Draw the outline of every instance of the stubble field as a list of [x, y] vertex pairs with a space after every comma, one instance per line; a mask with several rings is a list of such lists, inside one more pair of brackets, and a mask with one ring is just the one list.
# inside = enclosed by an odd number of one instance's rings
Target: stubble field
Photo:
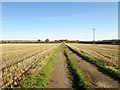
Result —
[[28, 43], [28, 44], [23, 43], [25, 44], [20, 43], [22, 44], [1, 44], [2, 48], [2, 54], [1, 52], [2, 57], [1, 61], [2, 63], [2, 68], [1, 66], [2, 73], [1, 78], [2, 84], [1, 82], [0, 88], [8, 88], [6, 87], [13, 88], [17, 88], [15, 87], [24, 88], [80, 88], [84, 89], [101, 88], [118, 88], [118, 83], [120, 79], [120, 70], [118, 66], [118, 46], [116, 45], [107, 45], [95, 44], [97, 45], [89, 44], [69, 43], [38, 43], [32, 44]]

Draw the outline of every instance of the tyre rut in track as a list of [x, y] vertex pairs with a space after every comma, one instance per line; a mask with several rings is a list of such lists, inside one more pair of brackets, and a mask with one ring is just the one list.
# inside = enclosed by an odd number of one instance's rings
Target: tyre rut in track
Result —
[[68, 72], [67, 68], [66, 59], [64, 55], [64, 48], [62, 43], [61, 46], [59, 48], [57, 55], [55, 64], [54, 68], [55, 68], [53, 72], [53, 74], [50, 80], [49, 85], [48, 87], [51, 88], [70, 88], [71, 86], [71, 84], [69, 83], [71, 83], [68, 77]]
[[68, 49], [67, 45], [65, 49], [73, 59], [74, 61], [75, 59], [75, 61], [78, 65], [81, 71], [84, 72], [87, 79], [91, 84], [94, 84], [92, 85], [96, 88], [118, 88], [118, 81], [112, 79], [108, 76], [105, 74], [104, 74], [98, 70], [98, 68], [92, 64], [84, 60], [79, 56], [78, 56], [69, 49]]

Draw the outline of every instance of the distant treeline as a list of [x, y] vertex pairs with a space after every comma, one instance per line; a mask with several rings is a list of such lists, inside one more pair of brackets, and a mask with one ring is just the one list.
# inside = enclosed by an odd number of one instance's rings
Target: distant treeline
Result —
[[[106, 40], [96, 41], [95, 40], [95, 44], [107, 44], [120, 45], [120, 40], [115, 40], [117, 39], [113, 40]], [[93, 44], [94, 42], [92, 41], [85, 41], [73, 40], [57, 40], [54, 42], [60, 42], [73, 43], [78, 43], [89, 44]]]
[[41, 42], [35, 41], [0, 41], [0, 43], [6, 44], [4, 43], [8, 44], [6, 43], [55, 43], [52, 41], [47, 42], [43, 41], [39, 41]]
[[[69, 40], [65, 39], [59, 40], [49, 41], [49, 39], [44, 40], [46, 41], [36, 40], [4, 40], [0, 41], [0, 42], [4, 44], [5, 43], [59, 43], [63, 42], [70, 43], [78, 43], [89, 44], [93, 44], [93, 41], [85, 41], [73, 40]], [[109, 44], [116, 45], [120, 45], [120, 40], [114, 39], [116, 40], [107, 40], [95, 41], [95, 44]]]
[[[111, 44], [116, 45], [120, 45], [120, 40], [103, 40], [101, 41], [95, 41], [95, 44]], [[79, 43], [89, 44], [93, 44], [93, 41], [80, 41]]]

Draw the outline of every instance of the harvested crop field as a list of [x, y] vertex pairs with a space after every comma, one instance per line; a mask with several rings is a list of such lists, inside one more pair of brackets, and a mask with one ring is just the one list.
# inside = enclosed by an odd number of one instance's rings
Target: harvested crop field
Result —
[[77, 44], [71, 43], [73, 44], [68, 44], [72, 47], [74, 47], [80, 50], [81, 51], [86, 53], [92, 56], [97, 59], [109, 64], [114, 66], [118, 67], [118, 45], [109, 45], [95, 44], [97, 45], [89, 44]]
[[24, 44], [20, 43], [22, 44], [1, 44], [2, 48], [2, 54], [1, 52], [2, 58], [2, 64], [1, 71], [2, 69], [1, 76], [1, 83], [0, 88], [52, 88], [62, 88], [75, 89], [79, 89], [77, 88], [88, 90], [88, 89], [103, 88], [113, 88], [117, 89], [118, 88], [118, 84], [120, 81], [120, 70], [118, 66], [118, 46], [116, 45], [107, 45], [95, 44], [97, 45], [89, 44], [68, 43], [44, 43]]

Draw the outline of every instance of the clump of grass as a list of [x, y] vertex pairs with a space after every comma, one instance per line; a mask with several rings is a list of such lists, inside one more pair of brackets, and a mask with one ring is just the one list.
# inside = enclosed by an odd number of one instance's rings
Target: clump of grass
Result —
[[105, 71], [105, 73], [109, 75], [113, 78], [118, 80], [119, 82], [120, 80], [120, 69], [118, 69], [112, 66], [108, 66], [108, 65], [100, 61], [96, 60], [95, 59], [95, 58], [85, 53], [74, 48], [72, 48], [68, 46], [69, 49], [74, 52], [78, 55], [82, 57], [83, 59], [88, 61], [89, 62], [97, 66], [100, 70]]
[[113, 73], [113, 75], [116, 79], [117, 77], [120, 82], [120, 69], [117, 69], [111, 66], [103, 66], [104, 70], [108, 72], [109, 74]]
[[80, 70], [77, 65], [65, 50], [65, 55], [67, 59], [68, 68], [70, 72], [70, 74], [71, 74], [73, 78], [73, 82], [75, 86], [73, 86], [77, 89], [90, 90], [91, 90], [91, 85], [87, 82], [85, 81], [85, 77], [84, 76]]
[[48, 62], [47, 63], [41, 71], [36, 74], [32, 75], [25, 76], [20, 82], [19, 85], [19, 87], [24, 88], [43, 88], [47, 87], [49, 79], [50, 76], [53, 70], [53, 64], [54, 66], [56, 56], [58, 49], [55, 49], [48, 58]]

